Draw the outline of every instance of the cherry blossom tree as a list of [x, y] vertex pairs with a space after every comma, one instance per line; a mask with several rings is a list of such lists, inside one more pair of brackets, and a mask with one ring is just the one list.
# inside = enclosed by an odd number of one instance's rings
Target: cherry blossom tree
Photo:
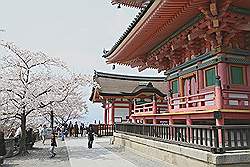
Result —
[[1, 42], [0, 46], [1, 46], [6, 50], [6, 55], [1, 56], [0, 65], [0, 121], [15, 119], [20, 120], [21, 130], [22, 128], [22, 134], [20, 142], [20, 153], [24, 155], [27, 151], [25, 142], [27, 119], [44, 114], [50, 109], [54, 110], [56, 114], [60, 115], [61, 112], [69, 112], [70, 107], [71, 108], [70, 112], [81, 111], [85, 111], [82, 94], [80, 94], [81, 87], [90, 83], [89, 77], [73, 74], [72, 74], [64, 63], [58, 59], [49, 56], [41, 52], [34, 52], [16, 47], [13, 43]]

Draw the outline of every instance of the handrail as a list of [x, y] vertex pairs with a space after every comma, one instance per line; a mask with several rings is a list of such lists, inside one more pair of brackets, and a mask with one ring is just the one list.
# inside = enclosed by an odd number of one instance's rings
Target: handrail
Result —
[[144, 124], [122, 123], [118, 123], [114, 126], [116, 127], [115, 131], [119, 133], [123, 133], [128, 135], [132, 135], [143, 138], [149, 139], [156, 140], [160, 142], [166, 142], [183, 146], [195, 148], [212, 152], [213, 153], [223, 153], [228, 150], [250, 149], [250, 125], [226, 125], [222, 126], [204, 125], [193, 125], [189, 126], [185, 125], [170, 125], [148, 124]]
[[169, 99], [171, 100], [171, 101], [183, 99], [195, 97], [200, 96], [202, 96], [215, 93], [214, 91], [210, 91], [208, 92], [197, 94], [192, 95], [188, 96], [186, 96], [174, 98]]
[[148, 102], [150, 103], [139, 104], [141, 105], [136, 105], [134, 106], [139, 108], [140, 107], [144, 107], [146, 105], [153, 105], [153, 102]]
[[250, 91], [244, 91], [246, 92], [235, 90], [222, 90], [222, 92], [227, 93], [231, 93], [244, 94], [250, 94]]

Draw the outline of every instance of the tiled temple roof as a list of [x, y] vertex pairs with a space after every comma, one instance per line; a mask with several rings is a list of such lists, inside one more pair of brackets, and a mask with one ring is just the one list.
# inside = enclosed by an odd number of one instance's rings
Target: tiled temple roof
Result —
[[149, 1], [152, 1], [150, 0], [113, 0], [111, 1], [112, 5], [113, 5], [117, 4], [129, 7], [140, 8], [144, 8], [145, 6], [146, 5], [147, 5]]
[[[160, 96], [164, 96], [167, 92], [166, 88], [165, 77], [154, 77], [134, 76], [124, 75], [112, 74], [100, 72], [95, 72], [95, 74], [93, 78], [97, 85], [99, 85], [92, 89], [92, 94], [89, 100], [93, 101], [94, 99], [94, 94], [97, 93], [101, 96], [134, 96], [141, 93], [142, 91], [149, 92], [154, 92]], [[148, 86], [148, 85], [152, 85], [153, 86]]]

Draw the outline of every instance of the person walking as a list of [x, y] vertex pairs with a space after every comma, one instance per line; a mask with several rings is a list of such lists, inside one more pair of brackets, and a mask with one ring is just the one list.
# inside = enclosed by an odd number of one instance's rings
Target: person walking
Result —
[[42, 142], [45, 146], [45, 142], [47, 135], [47, 129], [46, 125], [43, 125], [43, 129], [41, 130]]
[[83, 137], [84, 125], [84, 123], [81, 123], [80, 127], [80, 131], [81, 137]]
[[73, 125], [71, 121], [70, 122], [68, 126], [68, 130], [70, 137], [73, 135]]
[[78, 137], [79, 132], [79, 128], [77, 122], [75, 122], [74, 129], [75, 137]]
[[54, 132], [52, 132], [51, 140], [51, 144], [50, 153], [51, 154], [50, 158], [51, 158], [55, 157], [56, 153], [54, 152], [55, 148], [56, 146], [57, 148], [56, 137]]
[[88, 130], [87, 128], [88, 140], [88, 147], [89, 149], [93, 147], [92, 146], [94, 139], [94, 132], [93, 127], [90, 123]]

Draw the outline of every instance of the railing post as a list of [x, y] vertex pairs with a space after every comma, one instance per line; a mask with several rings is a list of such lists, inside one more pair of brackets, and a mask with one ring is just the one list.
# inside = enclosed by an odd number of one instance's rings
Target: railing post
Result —
[[131, 117], [132, 119], [132, 123], [136, 123], [136, 118], [135, 117]]
[[218, 127], [213, 127], [214, 133], [214, 144], [215, 152], [217, 152], [219, 147], [219, 140], [218, 131]]
[[173, 138], [173, 129], [172, 124], [173, 126], [174, 122], [172, 118], [169, 119], [169, 123], [170, 127], [169, 125], [170, 130], [169, 134], [170, 136], [170, 140], [174, 139]]
[[224, 118], [220, 117], [222, 118], [217, 118], [216, 121], [216, 126], [219, 127], [218, 130], [218, 135], [219, 143], [221, 146], [223, 138], [221, 127], [222, 126], [224, 125]]
[[187, 119], [186, 117], [186, 123], [188, 131], [187, 129], [186, 134], [186, 135], [188, 139], [188, 141], [189, 143], [192, 135], [191, 136], [190, 126], [192, 125], [192, 121], [189, 116]]
[[105, 105], [105, 107], [104, 111], [105, 109], [104, 114], [104, 123], [106, 126], [107, 122], [107, 110]]

